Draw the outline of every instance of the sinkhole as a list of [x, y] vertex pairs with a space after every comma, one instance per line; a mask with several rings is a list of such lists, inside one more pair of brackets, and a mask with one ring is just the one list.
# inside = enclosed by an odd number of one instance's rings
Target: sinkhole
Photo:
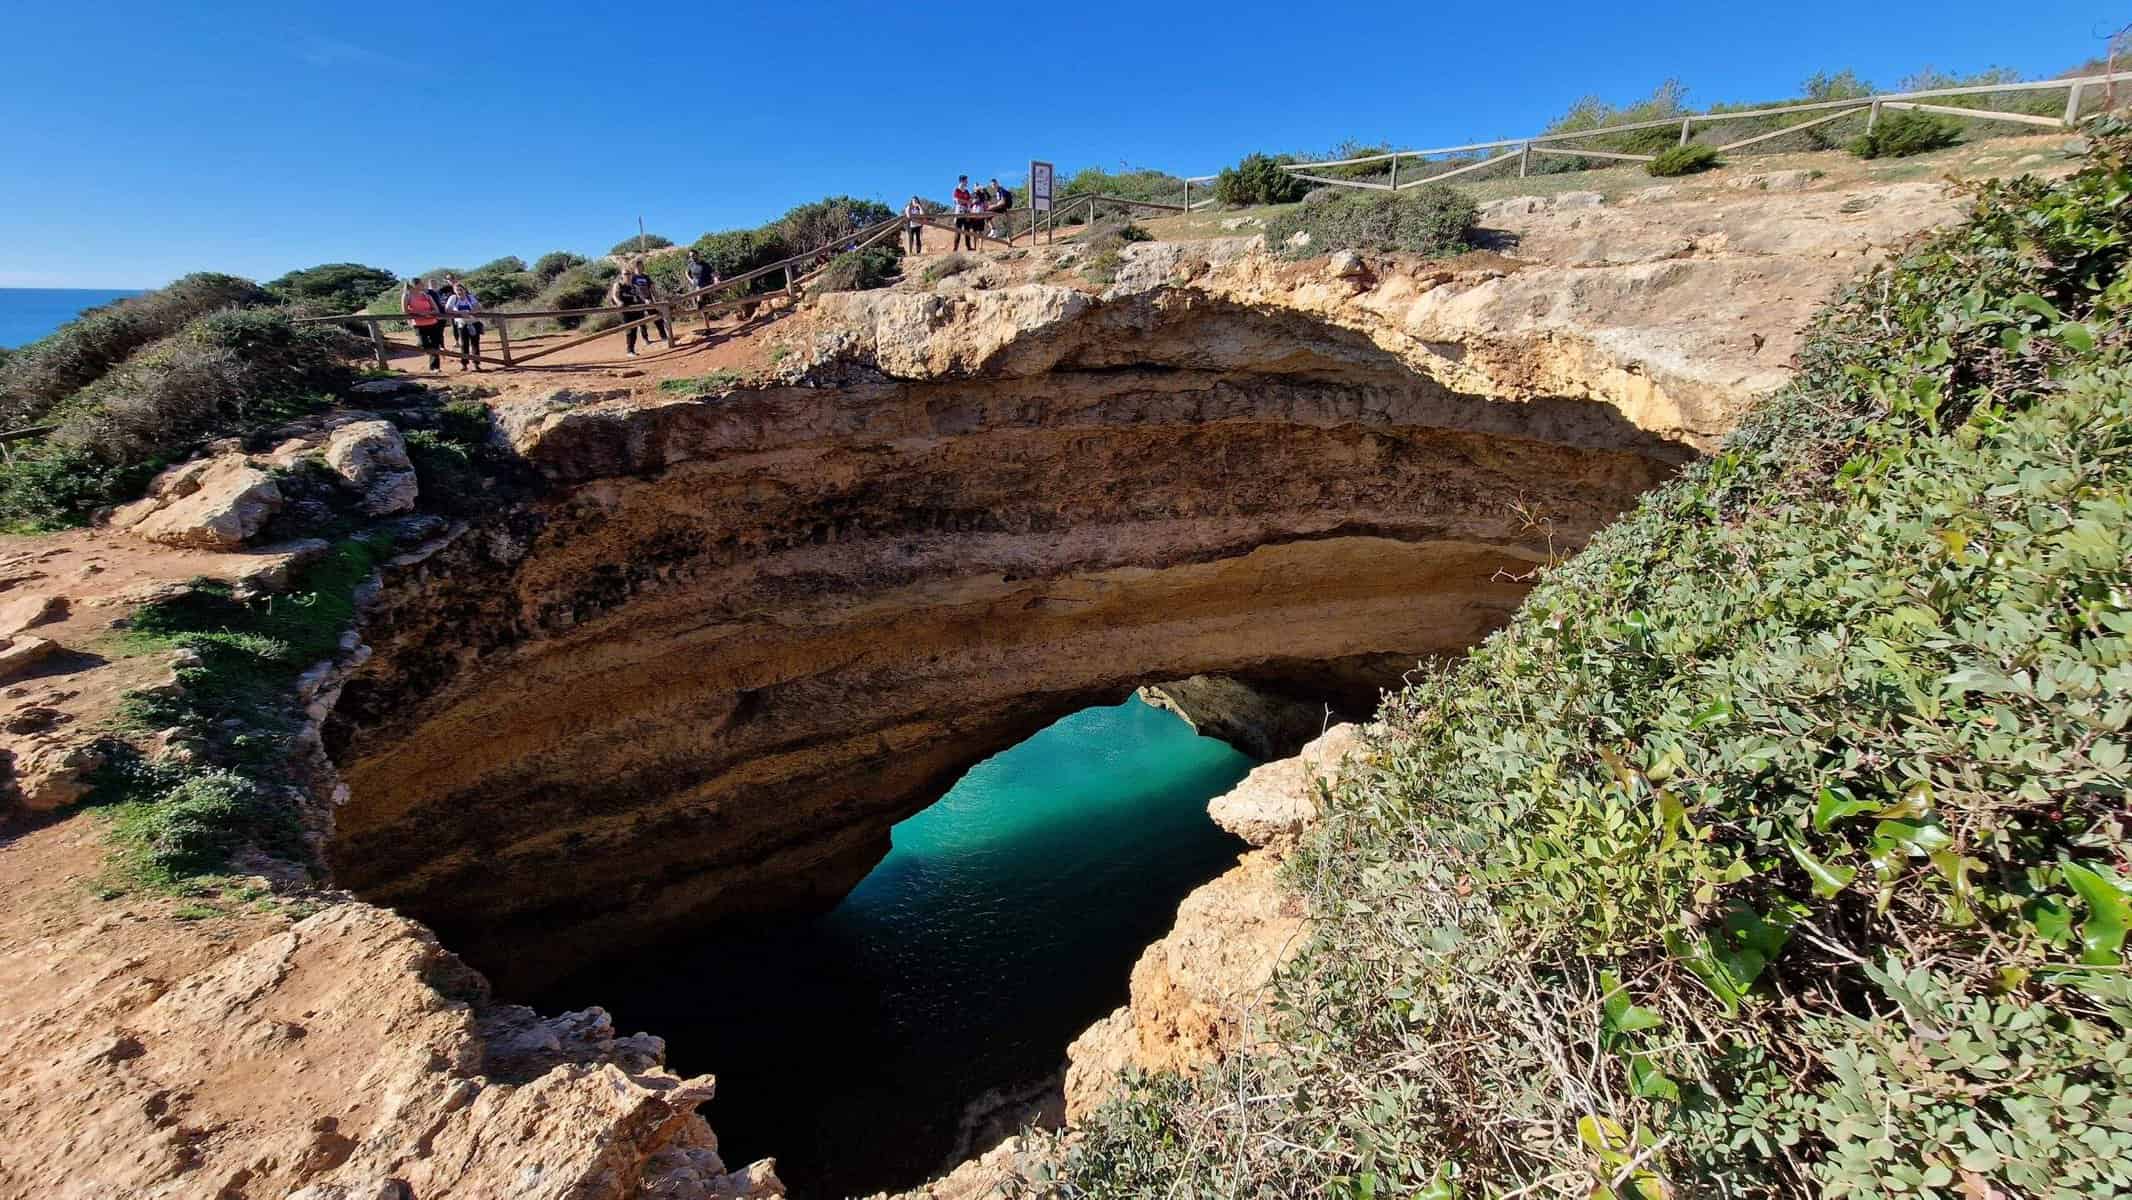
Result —
[[1065, 1046], [1085, 1028], [1125, 1001], [1132, 962], [1169, 928], [1182, 897], [1230, 865], [1245, 845], [1207, 819], [1206, 802], [1238, 782], [1255, 761], [1136, 697], [1076, 712], [970, 769], [941, 800], [892, 828], [890, 853], [836, 906], [815, 916], [704, 928], [566, 977], [532, 1000], [544, 1012], [603, 1005], [623, 1028], [653, 1030], [668, 1040], [668, 1064], [683, 1074], [715, 1073], [719, 1094], [704, 1110], [730, 1162], [773, 1156], [794, 1197], [819, 1200], [915, 1186], [1033, 1121], [1058, 1122]]

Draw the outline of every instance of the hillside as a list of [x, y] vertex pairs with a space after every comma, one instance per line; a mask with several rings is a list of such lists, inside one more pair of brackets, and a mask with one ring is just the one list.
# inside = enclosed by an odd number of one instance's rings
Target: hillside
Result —
[[2126, 359], [2128, 139], [2113, 126], [2072, 181], [1985, 184], [1965, 222], [1851, 289], [1810, 331], [1800, 375], [1723, 443], [1546, 576], [1503, 631], [1390, 702], [1288, 876], [1307, 899], [1316, 937], [1282, 975], [1263, 1048], [1192, 1078], [1146, 1076], [1059, 1150], [1056, 1191], [1071, 1196], [1566, 1195], [2121, 1196], [2132, 1185], [2132, 989], [2123, 958], [2132, 891], [2127, 865], [2125, 731], [2132, 695], [2132, 392]]

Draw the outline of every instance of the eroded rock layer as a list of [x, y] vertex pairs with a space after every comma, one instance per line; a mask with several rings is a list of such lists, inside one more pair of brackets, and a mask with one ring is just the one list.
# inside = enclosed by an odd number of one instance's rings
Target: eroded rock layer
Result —
[[[849, 336], [867, 315], [841, 314], [839, 338], [783, 386], [711, 398], [508, 412], [520, 450], [559, 486], [548, 500], [468, 532], [445, 552], [388, 580], [365, 628], [377, 654], [341, 695], [329, 734], [352, 798], [339, 812], [331, 861], [339, 881], [420, 917], [509, 986], [634, 939], [732, 913], [833, 903], [886, 851], [888, 827], [938, 797], [966, 768], [1080, 706], [1117, 700], [1138, 684], [1208, 673], [1307, 676], [1321, 664], [1459, 651], [1507, 617], [1534, 565], [1577, 544], [1690, 454], [1597, 402], [1530, 398], [1513, 406], [1454, 391], [1359, 333], [1281, 310], [1166, 288], [1106, 300], [1030, 285], [939, 307], [937, 295], [882, 297], [870, 340]], [[992, 351], [892, 377], [879, 352], [900, 321], [911, 338]]]

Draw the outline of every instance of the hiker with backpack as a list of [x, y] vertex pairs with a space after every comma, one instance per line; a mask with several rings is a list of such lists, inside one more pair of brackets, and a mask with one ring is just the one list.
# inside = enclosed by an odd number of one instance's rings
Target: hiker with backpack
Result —
[[687, 253], [684, 272], [689, 290], [695, 294], [695, 305], [703, 320], [706, 335], [710, 330], [710, 319], [708, 308], [713, 299], [707, 289], [717, 282], [717, 274], [710, 264], [702, 259], [693, 247]]
[[[671, 338], [663, 319], [656, 317], [648, 306], [656, 300], [656, 285], [644, 269], [642, 259], [633, 261], [616, 279], [608, 295], [608, 302], [622, 308], [622, 321], [628, 327], [625, 331], [628, 356], [637, 357], [638, 321], [650, 317], [660, 339], [671, 343]], [[648, 330], [644, 335], [647, 345], [653, 338]]]
[[435, 291], [427, 287], [422, 279], [416, 278], [408, 280], [403, 288], [402, 304], [403, 312], [414, 326], [420, 346], [428, 355], [428, 370], [440, 371], [444, 329], [442, 310]]

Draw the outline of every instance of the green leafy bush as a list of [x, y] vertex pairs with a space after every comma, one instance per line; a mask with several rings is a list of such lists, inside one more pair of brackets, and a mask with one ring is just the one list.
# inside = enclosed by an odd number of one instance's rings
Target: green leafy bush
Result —
[[[1678, 80], [1669, 79], [1659, 84], [1647, 98], [1624, 106], [1611, 105], [1597, 96], [1584, 96], [1544, 129], [1543, 133], [1579, 133], [1617, 126], [1663, 121], [1668, 124], [1610, 134], [1605, 134], [1552, 144], [1558, 149], [1573, 150], [1580, 148], [1616, 153], [1655, 155], [1678, 143], [1678, 127], [1671, 122], [1689, 113], [1685, 101], [1687, 90]], [[1534, 157], [1534, 168], [1543, 175], [1579, 170], [1594, 164], [1602, 166], [1612, 165], [1612, 160], [1579, 158], [1553, 154]]]
[[1960, 124], [1953, 119], [1915, 111], [1898, 111], [1883, 114], [1873, 129], [1853, 140], [1847, 148], [1860, 158], [1905, 157], [1946, 147], [1960, 140], [1962, 132]]
[[1192, 1080], [1141, 1079], [1062, 1151], [1067, 1195], [1484, 1195], [1852, 1197], [2119, 1196], [2132, 1192], [2132, 897], [2126, 803], [2132, 718], [2132, 244], [2132, 131], [2100, 127], [2086, 169], [2060, 185], [2024, 178], [1981, 188], [1968, 220], [1851, 289], [1811, 330], [1799, 375], [1723, 444], [1543, 578], [1505, 630], [1395, 698], [1289, 873], [1310, 900], [1314, 941], [1279, 982], [1272, 1054], [1241, 1054]]
[[838, 245], [859, 230], [886, 220], [895, 214], [889, 207], [878, 202], [843, 196], [837, 196], [793, 207], [765, 229], [773, 231], [785, 250], [771, 259]]
[[1112, 171], [1088, 166], [1058, 184], [1057, 197], [1061, 202], [1068, 197], [1080, 195], [1103, 195], [1146, 202], [1177, 203], [1184, 191], [1184, 179], [1159, 170], [1126, 167], [1118, 171]]
[[613, 256], [629, 256], [651, 250], [667, 248], [675, 244], [671, 239], [657, 234], [647, 234], [642, 236], [632, 236], [614, 245], [608, 253]]
[[220, 309], [268, 304], [275, 298], [248, 280], [212, 272], [187, 275], [165, 287], [86, 312], [48, 336], [18, 350], [0, 370], [0, 420], [11, 426], [31, 424], [68, 396], [91, 383], [139, 349], [176, 332], [188, 322]]
[[[1425, 184], [1399, 192], [1349, 191], [1313, 201], [1277, 215], [1267, 221], [1266, 244], [1281, 256], [1295, 258], [1311, 257], [1343, 249], [1398, 250], [1431, 255], [1454, 254], [1470, 248], [1469, 240], [1478, 214], [1474, 200], [1449, 184]], [[1290, 244], [1298, 232], [1310, 235], [1303, 245]]]
[[1645, 167], [1649, 175], [1659, 177], [1673, 177], [1702, 172], [1720, 165], [1720, 153], [1716, 148], [1697, 144], [1672, 146], [1658, 153]]
[[1247, 156], [1234, 166], [1223, 169], [1216, 178], [1214, 197], [1222, 204], [1235, 206], [1285, 204], [1300, 200], [1312, 185], [1281, 169], [1282, 165], [1293, 162], [1292, 155], [1274, 157], [1256, 153]]
[[885, 247], [878, 246], [859, 251], [849, 251], [836, 255], [812, 284], [815, 290], [826, 292], [866, 290], [886, 286], [899, 277], [900, 255]]
[[[705, 234], [693, 245], [698, 253], [721, 278], [728, 278], [754, 270], [787, 257], [791, 254], [782, 235], [773, 228], [736, 230]], [[746, 292], [763, 293], [782, 288], [784, 281], [778, 273], [773, 272], [742, 287]]]
[[583, 256], [567, 251], [551, 251], [539, 257], [531, 268], [533, 274], [544, 284], [552, 281], [570, 268], [584, 264], [587, 260]]
[[285, 302], [322, 314], [337, 314], [361, 311], [374, 296], [398, 283], [392, 272], [359, 264], [346, 262], [320, 265], [288, 273], [266, 284], [265, 290]]
[[[549, 283], [529, 304], [530, 309], [541, 311], [597, 307], [604, 304], [610, 283], [619, 272], [619, 267], [607, 259], [579, 264], [566, 270]], [[564, 329], [577, 329], [586, 318], [574, 317], [556, 318], [557, 327]]]

